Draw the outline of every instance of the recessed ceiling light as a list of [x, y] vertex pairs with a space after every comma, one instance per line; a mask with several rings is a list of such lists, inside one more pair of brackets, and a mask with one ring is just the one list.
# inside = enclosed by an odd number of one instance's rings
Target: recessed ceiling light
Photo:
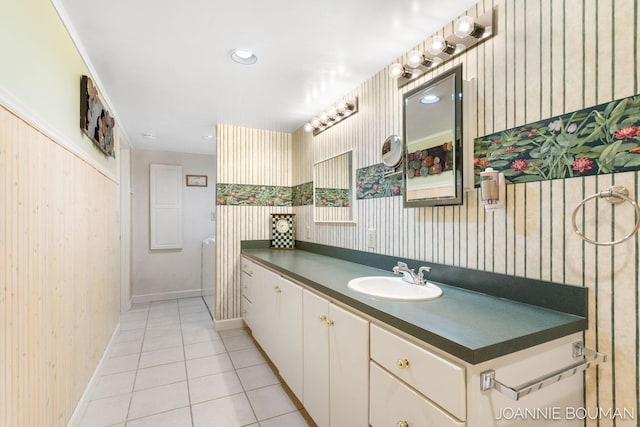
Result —
[[439, 102], [440, 98], [438, 96], [434, 95], [426, 95], [420, 99], [420, 103], [425, 104], [433, 104]]
[[148, 133], [143, 133], [142, 136], [147, 139], [156, 139], [156, 135], [151, 132], [146, 132]]
[[204, 135], [203, 134], [202, 139], [207, 140], [212, 140], [216, 137], [213, 135]]
[[247, 65], [253, 64], [257, 62], [257, 56], [252, 52], [248, 50], [244, 49], [235, 49], [230, 52], [230, 56], [233, 61], [240, 64]]

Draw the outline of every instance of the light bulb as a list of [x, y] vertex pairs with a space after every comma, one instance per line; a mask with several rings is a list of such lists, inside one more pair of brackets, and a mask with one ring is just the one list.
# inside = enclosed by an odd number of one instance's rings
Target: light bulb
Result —
[[443, 53], [451, 54], [455, 51], [455, 47], [447, 42], [443, 37], [439, 35], [434, 35], [429, 41], [427, 51], [432, 54], [437, 55]]
[[406, 70], [405, 69], [402, 65], [398, 63], [393, 63], [389, 68], [389, 72], [391, 77], [395, 79], [396, 79], [406, 74]]
[[322, 113], [320, 117], [320, 121], [324, 123], [327, 123], [329, 121], [329, 117], [327, 113]]
[[321, 121], [317, 118], [313, 118], [311, 122], [311, 125], [315, 128], [319, 128], [321, 125]]
[[328, 114], [330, 118], [334, 118], [336, 117], [338, 113], [336, 107], [331, 107], [328, 112]]
[[475, 38], [479, 38], [483, 35], [485, 28], [477, 24], [473, 18], [469, 16], [463, 16], [455, 23], [454, 28], [454, 33], [457, 37], [462, 38], [466, 37], [471, 36]]
[[425, 58], [424, 59], [424, 55], [420, 52], [415, 50], [411, 51], [408, 55], [407, 61], [407, 65], [412, 68], [416, 68], [420, 66], [423, 62]]
[[304, 131], [307, 132], [312, 132], [313, 130], [313, 125], [312, 127], [311, 123], [306, 123], [304, 126]]

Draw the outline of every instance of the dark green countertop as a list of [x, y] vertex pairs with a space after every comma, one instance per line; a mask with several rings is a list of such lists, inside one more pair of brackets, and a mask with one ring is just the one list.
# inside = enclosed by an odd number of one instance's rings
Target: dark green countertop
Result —
[[366, 276], [393, 276], [392, 272], [303, 250], [284, 251], [265, 249], [243, 249], [242, 254], [259, 263], [294, 279], [328, 296], [409, 334], [471, 364], [475, 364], [587, 329], [587, 318], [579, 316], [484, 294], [434, 281], [443, 289], [443, 295], [436, 300], [411, 302], [383, 300], [358, 293], [348, 288], [347, 283], [354, 278]]

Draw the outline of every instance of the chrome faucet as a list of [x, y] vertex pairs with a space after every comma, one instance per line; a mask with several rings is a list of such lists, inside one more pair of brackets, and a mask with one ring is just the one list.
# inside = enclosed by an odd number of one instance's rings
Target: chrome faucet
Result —
[[393, 273], [398, 275], [402, 273], [403, 277], [403, 280], [409, 283], [417, 285], [426, 285], [426, 280], [424, 277], [424, 272], [429, 272], [431, 269], [431, 267], [423, 266], [419, 268], [418, 274], [415, 273], [414, 269], [409, 269], [407, 264], [399, 261], [396, 266], [392, 269]]

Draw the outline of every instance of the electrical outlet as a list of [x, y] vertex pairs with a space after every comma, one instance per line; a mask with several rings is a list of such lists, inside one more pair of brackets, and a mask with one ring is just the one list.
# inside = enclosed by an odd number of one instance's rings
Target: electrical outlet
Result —
[[374, 228], [369, 228], [367, 231], [367, 247], [370, 249], [375, 250], [376, 248], [377, 236], [376, 229]]

